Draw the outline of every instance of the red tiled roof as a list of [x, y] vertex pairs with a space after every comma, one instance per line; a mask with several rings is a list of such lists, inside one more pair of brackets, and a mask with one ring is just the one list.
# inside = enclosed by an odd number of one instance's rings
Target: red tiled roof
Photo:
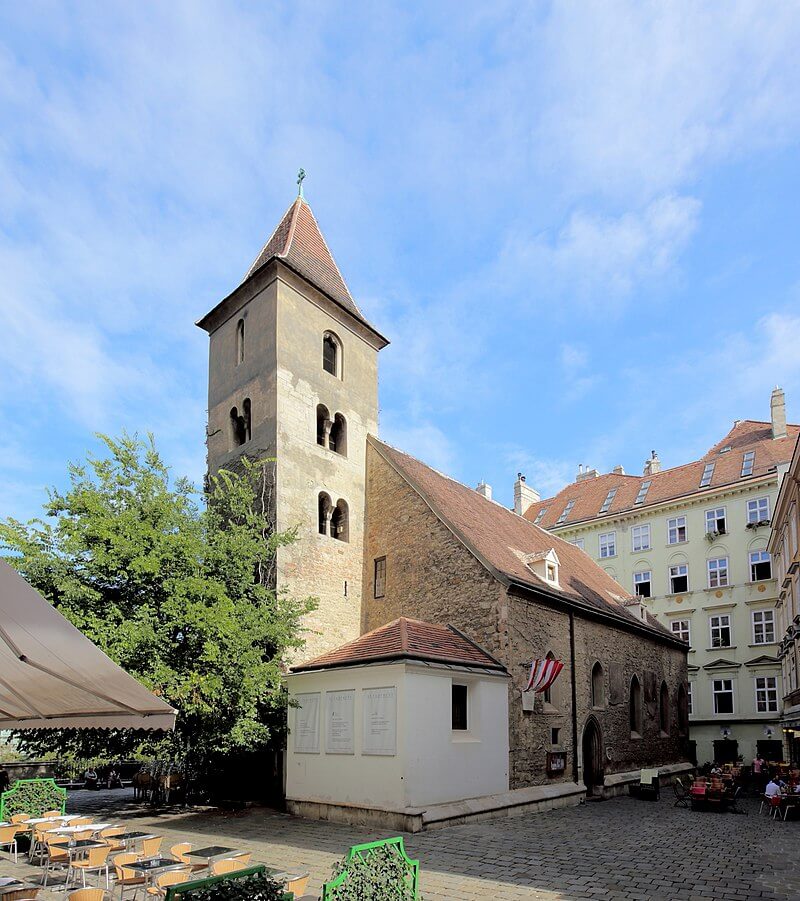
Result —
[[274, 258], [280, 259], [360, 321], [372, 328], [355, 303], [321, 232], [310, 206], [299, 196], [291, 205], [245, 275], [244, 282]]
[[[368, 441], [382, 456], [422, 497], [436, 514], [483, 564], [496, 574], [539, 591], [547, 592], [584, 607], [590, 607], [624, 621], [646, 627], [640, 618], [626, 609], [625, 602], [632, 596], [579, 548], [542, 529], [499, 504], [485, 498], [472, 489], [434, 470], [417, 460], [370, 436]], [[553, 548], [559, 559], [559, 589], [540, 577], [526, 564], [532, 557]], [[647, 626], [662, 635], [670, 635], [649, 613]]]
[[502, 671], [506, 668], [498, 661], [452, 626], [436, 625], [409, 618], [401, 617], [317, 658], [292, 668], [293, 672], [382, 661], [409, 659], [461, 665]]
[[[771, 423], [745, 420], [738, 423], [699, 460], [646, 476], [625, 475], [610, 473], [570, 484], [554, 496], [537, 502], [526, 511], [525, 518], [534, 521], [542, 508], [546, 511], [538, 524], [543, 528], [591, 520], [600, 517], [600, 509], [611, 489], [616, 488], [617, 492], [605, 516], [640, 508], [732, 484], [744, 483], [773, 471], [777, 464], [789, 462], [800, 431], [800, 425], [787, 425], [787, 437], [772, 439]], [[752, 476], [741, 477], [743, 456], [746, 451], [755, 451]], [[715, 463], [710, 485], [701, 488], [700, 483], [707, 463]], [[644, 481], [651, 482], [643, 503], [635, 506], [635, 501]], [[563, 523], [557, 523], [567, 504], [574, 500], [574, 505]], [[730, 451], [720, 452], [729, 446]]]

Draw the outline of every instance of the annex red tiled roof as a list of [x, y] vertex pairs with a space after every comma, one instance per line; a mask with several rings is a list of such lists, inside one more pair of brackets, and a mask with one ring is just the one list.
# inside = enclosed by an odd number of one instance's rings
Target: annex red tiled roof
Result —
[[355, 303], [323, 236], [311, 209], [302, 197], [298, 197], [291, 205], [245, 275], [244, 282], [274, 258], [280, 259], [359, 320], [372, 328]]
[[[664, 635], [670, 635], [650, 614], [646, 625], [624, 605], [632, 596], [579, 548], [542, 529], [498, 503], [487, 499], [472, 489], [432, 469], [421, 462], [370, 436], [367, 441], [422, 497], [438, 517], [458, 536], [475, 557], [496, 574], [536, 590], [554, 594], [577, 605], [591, 608]], [[526, 562], [553, 548], [559, 559], [559, 589], [545, 581], [528, 566]]]
[[505, 671], [505, 667], [498, 661], [452, 626], [436, 625], [409, 618], [401, 617], [317, 658], [291, 668], [294, 672], [375, 662], [407, 659], [460, 665], [494, 670]]
[[[554, 496], [532, 505], [525, 513], [526, 520], [535, 521], [540, 511], [546, 510], [538, 524], [545, 529], [594, 519], [601, 516], [600, 509], [611, 489], [616, 488], [617, 492], [607, 512], [603, 517], [714, 489], [731, 484], [745, 483], [775, 470], [776, 465], [790, 461], [800, 430], [800, 425], [787, 425], [787, 438], [772, 439], [771, 423], [745, 420], [736, 424], [727, 435], [710, 449], [701, 459], [647, 476], [629, 475], [610, 473], [570, 484]], [[752, 476], [741, 477], [743, 457], [746, 451], [755, 451]], [[715, 463], [710, 485], [701, 488], [700, 483], [707, 463]], [[636, 506], [635, 501], [644, 481], [651, 482], [643, 503]], [[570, 501], [576, 501], [563, 523], [557, 521]]]

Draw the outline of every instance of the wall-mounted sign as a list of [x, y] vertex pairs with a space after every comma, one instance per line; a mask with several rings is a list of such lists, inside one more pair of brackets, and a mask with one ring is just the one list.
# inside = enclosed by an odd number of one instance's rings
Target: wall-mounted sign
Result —
[[563, 775], [566, 770], [566, 752], [562, 751], [556, 752], [547, 752], [547, 774], [552, 777]]
[[325, 752], [331, 754], [354, 754], [354, 710], [355, 690], [350, 690], [326, 692], [326, 737]]
[[363, 733], [362, 754], [367, 755], [375, 755], [392, 756], [396, 754], [396, 687], [391, 687], [368, 689], [363, 690]]
[[296, 753], [312, 753], [316, 754], [320, 752], [319, 734], [320, 693], [302, 693], [294, 696], [298, 705], [295, 710], [294, 749]]

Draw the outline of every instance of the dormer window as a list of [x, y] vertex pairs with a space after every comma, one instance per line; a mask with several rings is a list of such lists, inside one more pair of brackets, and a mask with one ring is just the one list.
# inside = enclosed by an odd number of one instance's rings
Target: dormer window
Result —
[[635, 506], [642, 504], [645, 500], [648, 490], [651, 484], [651, 480], [645, 480], [641, 485], [638, 493], [634, 503]]
[[713, 462], [705, 464], [699, 487], [707, 487], [711, 482], [714, 472], [715, 464]]
[[539, 525], [542, 520], [547, 512], [548, 508], [543, 506], [538, 512], [534, 522], [535, 525]]
[[556, 524], [564, 523], [575, 505], [576, 501], [574, 499], [569, 501], [560, 515], [558, 519]]
[[546, 551], [542, 551], [531, 554], [524, 558], [529, 569], [547, 583], [557, 588], [560, 587], [559, 582], [559, 570], [560, 562], [554, 547]]
[[608, 493], [600, 509], [600, 514], [606, 513], [609, 510], [618, 490], [617, 488], [612, 488]]

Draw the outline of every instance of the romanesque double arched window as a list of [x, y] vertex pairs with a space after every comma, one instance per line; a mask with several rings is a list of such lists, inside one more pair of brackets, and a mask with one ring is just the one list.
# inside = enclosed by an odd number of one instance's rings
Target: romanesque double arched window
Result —
[[318, 534], [326, 535], [343, 542], [349, 542], [349, 508], [346, 500], [340, 499], [334, 505], [329, 494], [321, 491], [318, 496]]
[[327, 407], [323, 404], [318, 404], [316, 414], [316, 440], [318, 445], [325, 447], [343, 456], [347, 456], [347, 423], [343, 414], [337, 413], [332, 417]]
[[252, 435], [252, 421], [251, 402], [249, 398], [245, 398], [242, 402], [241, 409], [235, 406], [230, 409], [230, 444], [231, 450], [243, 445], [251, 439]]

